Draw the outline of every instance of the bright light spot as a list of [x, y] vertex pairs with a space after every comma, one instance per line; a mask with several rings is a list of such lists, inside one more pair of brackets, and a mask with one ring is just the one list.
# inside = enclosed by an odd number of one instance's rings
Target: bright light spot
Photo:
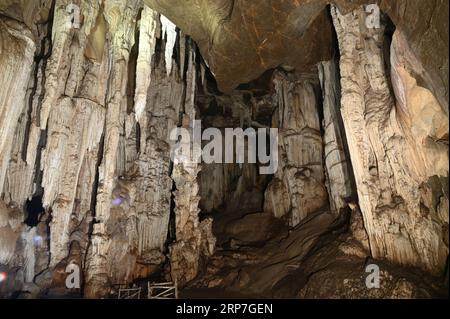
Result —
[[7, 276], [8, 275], [4, 272], [0, 272], [0, 283], [6, 280]]
[[43, 240], [43, 238], [41, 236], [37, 235], [33, 237], [33, 242], [36, 247], [38, 247], [42, 246]]
[[115, 206], [119, 206], [123, 203], [124, 199], [122, 197], [118, 197], [112, 200], [112, 205]]

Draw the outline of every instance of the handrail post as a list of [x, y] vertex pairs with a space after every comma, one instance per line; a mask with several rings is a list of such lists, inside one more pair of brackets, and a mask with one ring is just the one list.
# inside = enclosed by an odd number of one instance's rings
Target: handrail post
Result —
[[177, 279], [175, 279], [175, 299], [178, 299], [178, 288]]

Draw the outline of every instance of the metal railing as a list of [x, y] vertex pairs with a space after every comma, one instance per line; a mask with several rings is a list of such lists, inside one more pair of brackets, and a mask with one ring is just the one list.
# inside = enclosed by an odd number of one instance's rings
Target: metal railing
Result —
[[177, 283], [175, 280], [175, 283], [171, 282], [161, 283], [148, 283], [148, 299], [178, 299], [178, 290]]
[[120, 288], [118, 294], [118, 299], [140, 299], [141, 295], [142, 288]]

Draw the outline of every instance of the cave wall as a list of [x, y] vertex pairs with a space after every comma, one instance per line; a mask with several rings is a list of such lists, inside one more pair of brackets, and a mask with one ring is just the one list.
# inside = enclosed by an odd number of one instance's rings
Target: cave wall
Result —
[[279, 73], [274, 76], [275, 93], [278, 100], [272, 126], [279, 128], [279, 167], [265, 194], [265, 211], [270, 212], [278, 218], [286, 217], [291, 226], [295, 226], [309, 214], [318, 210], [328, 205], [328, 197], [325, 185], [325, 178], [323, 156], [323, 144], [319, 114], [318, 100], [315, 86], [317, 86], [316, 79], [305, 79]]
[[[350, 231], [374, 257], [407, 266], [420, 267], [433, 274], [442, 274], [448, 256], [448, 101], [448, 41], [441, 38], [449, 24], [441, 18], [449, 2], [436, 0], [426, 2], [380, 1], [380, 5], [397, 27], [391, 41], [386, 31], [388, 16], [383, 16], [381, 29], [367, 29], [364, 8], [339, 0], [331, 9], [331, 22], [324, 1], [263, 3], [259, 5], [245, 1], [222, 1], [189, 7], [181, 5], [168, 9], [169, 1], [145, 1], [180, 25], [182, 32], [169, 20], [136, 0], [118, 0], [102, 2], [74, 1], [81, 8], [82, 24], [74, 29], [66, 8], [71, 1], [1, 1], [0, 5], [0, 80], [5, 84], [0, 90], [0, 265], [13, 273], [6, 287], [15, 285], [36, 293], [42, 288], [63, 289], [66, 264], [75, 263], [82, 268], [85, 297], [106, 296], [114, 283], [128, 283], [160, 272], [167, 261], [166, 275], [183, 285], [196, 277], [217, 246], [212, 218], [199, 218], [200, 211], [208, 214], [218, 209], [216, 232], [228, 232], [240, 244], [268, 238], [248, 231], [258, 224], [263, 234], [280, 219], [290, 226], [306, 227], [314, 238], [294, 247], [287, 241], [299, 263], [336, 217], [348, 207], [352, 213]], [[256, 165], [178, 163], [170, 165], [170, 131], [180, 125], [192, 131], [195, 119], [200, 118], [212, 127], [278, 127], [280, 131], [279, 169], [273, 178], [258, 175]], [[265, 70], [279, 66], [261, 92], [250, 85], [233, 90], [238, 84], [255, 79]], [[43, 206], [34, 224], [23, 223], [30, 218], [27, 206], [33, 197]], [[340, 55], [332, 59], [332, 26], [336, 29]], [[271, 286], [264, 276], [254, 281], [254, 291]], [[214, 75], [223, 93], [212, 87], [206, 77]], [[286, 256], [275, 252], [273, 260], [284, 260]], [[175, 217], [174, 234], [167, 233]], [[274, 267], [265, 271], [276, 278]], [[213, 107], [211, 115], [203, 104]], [[423, 8], [421, 16], [413, 14]]]
[[338, 62], [335, 59], [330, 61], [322, 62], [318, 65], [318, 70], [321, 86], [323, 106], [323, 118], [322, 122], [323, 132], [324, 157], [326, 176], [326, 184], [329, 196], [330, 208], [336, 215], [354, 199], [355, 192], [355, 188], [349, 152], [340, 110], [341, 106], [340, 101], [341, 93], [339, 73], [337, 69]]
[[[259, 175], [259, 163], [249, 163], [247, 155], [242, 163], [203, 163], [200, 175], [200, 206], [203, 216], [209, 216], [214, 218], [214, 231], [219, 245], [230, 240], [230, 236], [228, 224], [250, 214], [264, 212], [264, 192], [270, 180], [270, 175]], [[269, 127], [271, 123], [271, 116], [275, 107], [272, 94], [264, 90], [259, 94], [253, 90], [236, 90], [231, 94], [224, 94], [218, 95], [205, 89], [200, 95], [197, 101], [201, 116], [203, 129], [218, 128], [225, 137], [225, 128], [241, 128], [245, 130], [251, 127]], [[244, 153], [248, 154], [248, 143], [244, 142]], [[222, 144], [223, 152], [225, 151], [225, 144]]]
[[[343, 15], [336, 7], [332, 7], [332, 15], [338, 38], [340, 51], [341, 99], [341, 111], [352, 161], [360, 205], [369, 239], [372, 256], [378, 258], [385, 258], [403, 265], [416, 265], [437, 274], [443, 272], [448, 254], [448, 246], [445, 242], [448, 212], [441, 214], [441, 207], [448, 207], [448, 197], [444, 194], [445, 182], [448, 177], [448, 145], [438, 140], [448, 133], [448, 119], [442, 109], [436, 106], [436, 99], [428, 100], [430, 92], [422, 87], [421, 92], [411, 97], [410, 90], [414, 90], [414, 86], [406, 85], [409, 74], [401, 63], [403, 56], [396, 55], [401, 48], [397, 32], [392, 44], [392, 72], [396, 96], [391, 92], [388, 71], [385, 66], [383, 50], [386, 24], [382, 23], [380, 28], [368, 29], [365, 23], [366, 15], [362, 8]], [[420, 126], [421, 119], [414, 124], [407, 120], [423, 108], [425, 103], [432, 114], [425, 117], [430, 121], [436, 116], [440, 119], [433, 125], [427, 126], [430, 131], [419, 133], [415, 126]], [[413, 54], [410, 50], [406, 56]], [[409, 65], [412, 69], [417, 66]]]
[[[144, 0], [148, 5], [170, 18], [197, 42], [203, 55], [208, 62], [219, 83], [219, 87], [224, 91], [230, 91], [241, 83], [245, 83], [258, 77], [266, 70], [284, 64], [306, 71], [313, 69], [316, 63], [330, 59], [333, 53], [331, 41], [333, 34], [333, 27], [328, 18], [327, 4], [337, 5], [345, 14], [369, 2], [365, 0], [350, 1], [346, 0], [282, 1], [272, 1], [232, 0], [220, 0], [208, 2], [200, 0], [193, 0], [181, 5], [175, 0]], [[447, 36], [449, 28], [448, 21], [449, 3], [445, 0], [377, 0], [370, 3], [377, 4], [393, 21], [397, 28], [403, 32], [410, 45], [423, 65], [424, 70], [416, 70], [422, 86], [430, 90], [436, 97], [444, 111], [448, 114], [448, 69], [449, 41]]]
[[[162, 270], [168, 250], [167, 243], [174, 179], [179, 190], [191, 188], [178, 179], [170, 164], [170, 131], [181, 124], [180, 115], [193, 107], [201, 68], [195, 66], [201, 60], [195, 58], [196, 45], [167, 19], [136, 0], [106, 1], [102, 5], [88, 1], [75, 1], [81, 11], [82, 22], [78, 28], [72, 26], [67, 8], [70, 1], [58, 1], [27, 7], [32, 17], [19, 17], [24, 24], [1, 16], [1, 52], [2, 80], [10, 86], [1, 90], [2, 105], [1, 130], [1, 187], [2, 191], [1, 222], [2, 263], [10, 269], [15, 267], [25, 271], [10, 279], [28, 283], [34, 293], [44, 288], [61, 289], [65, 287], [65, 266], [75, 262], [81, 269], [85, 297], [106, 296], [112, 284], [126, 283]], [[210, 223], [199, 224], [194, 221], [192, 227], [182, 223], [177, 226], [179, 241], [183, 243], [189, 239], [196, 242], [203, 236], [209, 236]], [[25, 225], [27, 200], [33, 197], [43, 200], [37, 225]], [[208, 253], [215, 245], [208, 244], [205, 252], [201, 242], [195, 250], [198, 256], [182, 267], [184, 271], [196, 266], [202, 252]], [[2, 3], [2, 10], [14, 17], [22, 9]], [[181, 220], [185, 213], [182, 208], [183, 192], [175, 199], [178, 203], [176, 213]], [[193, 203], [188, 215], [195, 219], [198, 212]], [[172, 252], [173, 259], [182, 252]], [[32, 25], [30, 32], [25, 24]]]
[[[212, 231], [212, 219], [199, 220], [200, 207], [199, 182], [198, 175], [201, 170], [201, 164], [197, 160], [201, 154], [201, 144], [194, 140], [191, 147], [190, 141], [180, 141], [185, 144], [185, 148], [191, 148], [191, 160], [187, 160], [181, 157], [175, 156], [172, 176], [176, 189], [174, 193], [176, 233], [175, 233], [176, 241], [170, 245], [170, 258], [172, 278], [182, 286], [195, 278], [200, 270], [202, 259], [214, 254], [216, 241]], [[188, 67], [186, 75], [187, 82], [183, 118], [183, 127], [189, 130], [192, 136], [199, 117], [195, 99], [197, 84], [197, 75], [195, 62], [196, 54], [194, 50], [190, 50], [188, 57]]]
[[[32, 34], [22, 25], [11, 19], [3, 19], [1, 22], [1, 52], [2, 80], [5, 85], [1, 97], [1, 139], [0, 158], [1, 162], [0, 181], [0, 189], [3, 193], [8, 174], [7, 169], [11, 159], [15, 157], [19, 161], [23, 159], [22, 152], [23, 142], [20, 137], [25, 138], [25, 133], [26, 125], [21, 115], [25, 110], [28, 84], [33, 64], [33, 58], [36, 47], [32, 39]], [[10, 192], [10, 202], [15, 202], [15, 196], [22, 189], [15, 189]], [[17, 138], [14, 138], [19, 118], [22, 125]], [[22, 188], [29, 191], [30, 186], [25, 183]], [[22, 63], [17, 63], [17, 58]], [[9, 178], [13, 178], [11, 173]]]
[[[19, 279], [10, 281], [0, 288], [0, 295], [16, 284], [32, 280], [34, 273], [34, 261], [27, 262], [27, 254], [17, 254], [18, 249], [29, 252], [31, 243], [25, 239], [32, 239], [33, 234], [24, 223], [25, 215], [22, 209], [24, 203], [17, 202], [17, 197], [23, 196], [24, 199], [31, 193], [33, 169], [25, 169], [26, 165], [22, 150], [26, 133], [26, 121], [23, 115], [26, 111], [27, 99], [30, 76], [33, 66], [33, 59], [36, 48], [31, 32], [15, 20], [5, 18], [0, 20], [0, 78], [4, 84], [0, 94], [0, 173], [0, 189], [2, 193], [7, 193], [6, 201], [0, 201], [0, 268], [4, 271], [17, 266], [15, 273]], [[14, 187], [10, 187], [11, 183], [18, 181], [21, 174], [23, 174], [21, 183], [17, 183]]]

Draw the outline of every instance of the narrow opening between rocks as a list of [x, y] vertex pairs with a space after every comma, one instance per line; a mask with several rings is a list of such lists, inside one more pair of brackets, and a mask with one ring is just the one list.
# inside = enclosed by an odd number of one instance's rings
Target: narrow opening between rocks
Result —
[[42, 201], [42, 196], [33, 196], [31, 200], [27, 200], [25, 207], [26, 211], [26, 217], [25, 222], [27, 226], [34, 227], [38, 225], [41, 214], [45, 211]]

